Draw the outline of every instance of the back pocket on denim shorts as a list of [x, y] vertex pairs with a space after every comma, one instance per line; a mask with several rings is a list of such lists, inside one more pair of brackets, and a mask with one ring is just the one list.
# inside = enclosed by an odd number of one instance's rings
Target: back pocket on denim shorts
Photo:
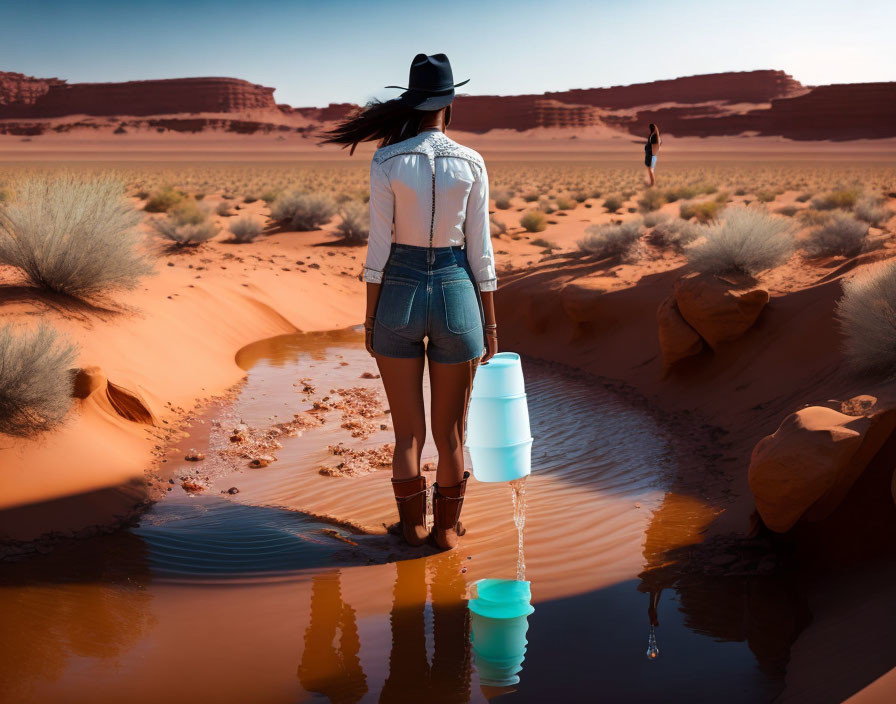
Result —
[[461, 334], [469, 332], [481, 324], [478, 302], [472, 281], [468, 278], [454, 280], [442, 281], [441, 285], [445, 307], [446, 324], [449, 331], [453, 333]]
[[392, 330], [399, 330], [408, 326], [415, 295], [419, 282], [411, 279], [385, 276], [383, 281], [377, 307], [376, 318], [385, 327]]

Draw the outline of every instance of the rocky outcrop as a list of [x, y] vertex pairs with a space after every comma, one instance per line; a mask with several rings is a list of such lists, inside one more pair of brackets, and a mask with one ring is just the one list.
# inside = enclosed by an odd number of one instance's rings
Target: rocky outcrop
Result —
[[674, 296], [677, 308], [684, 320], [713, 348], [741, 337], [753, 326], [762, 310], [769, 301], [769, 292], [759, 288], [738, 288], [719, 278], [708, 274], [691, 274], [677, 280], [674, 287]]
[[13, 105], [28, 106], [33, 105], [44, 95], [49, 91], [50, 87], [64, 84], [66, 82], [56, 78], [41, 79], [19, 73], [5, 72], [0, 71], [0, 113], [5, 106]]
[[882, 410], [863, 416], [850, 415], [822, 406], [809, 406], [788, 416], [774, 433], [762, 439], [753, 449], [748, 475], [750, 488], [759, 514], [767, 527], [781, 533], [789, 531], [801, 520], [812, 522], [825, 519], [839, 507], [859, 477], [896, 428], [896, 410]]
[[46, 118], [73, 115], [110, 116], [114, 115], [141, 116], [186, 113], [229, 113], [247, 110], [278, 109], [273, 97], [274, 89], [234, 78], [211, 77], [157, 80], [133, 81], [117, 83], [84, 83], [68, 84], [62, 80], [48, 85], [46, 90], [29, 100], [14, 100], [13, 93], [5, 94], [6, 102], [0, 102], [0, 117], [9, 118], [35, 117]]
[[658, 332], [664, 372], [677, 362], [688, 357], [699, 354], [704, 348], [704, 341], [694, 328], [689, 325], [680, 312], [674, 297], [670, 296], [661, 303], [657, 311]]

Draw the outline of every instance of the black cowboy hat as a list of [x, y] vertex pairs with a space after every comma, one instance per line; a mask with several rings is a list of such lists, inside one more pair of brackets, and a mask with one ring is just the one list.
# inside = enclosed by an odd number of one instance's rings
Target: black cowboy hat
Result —
[[470, 79], [455, 84], [450, 63], [446, 55], [442, 54], [427, 55], [420, 53], [414, 57], [410, 67], [408, 87], [396, 86], [386, 86], [386, 88], [398, 88], [406, 91], [398, 98], [410, 107], [420, 110], [431, 111], [438, 110], [450, 104], [455, 96], [454, 88], [466, 84]]

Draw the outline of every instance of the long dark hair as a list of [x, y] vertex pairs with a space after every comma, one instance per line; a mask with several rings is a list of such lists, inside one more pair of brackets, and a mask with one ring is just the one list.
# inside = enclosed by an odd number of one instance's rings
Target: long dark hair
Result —
[[[351, 147], [350, 153], [352, 155], [358, 143], [366, 141], [378, 141], [380, 147], [389, 145], [416, 135], [419, 131], [427, 112], [409, 107], [399, 97], [385, 102], [374, 99], [354, 112], [334, 128], [323, 133], [324, 137], [319, 143], [323, 144], [332, 143]], [[449, 124], [451, 106], [446, 107], [445, 124]]]
[[649, 135], [649, 139], [655, 133], [657, 134], [658, 140], [660, 139], [659, 132], [657, 125], [653, 123], [650, 123], [649, 126], [650, 133]]

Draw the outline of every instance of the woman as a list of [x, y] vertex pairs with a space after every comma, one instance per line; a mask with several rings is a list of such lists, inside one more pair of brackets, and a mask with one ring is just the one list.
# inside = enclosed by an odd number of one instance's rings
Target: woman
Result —
[[[402, 536], [410, 545], [421, 546], [429, 537], [442, 549], [452, 549], [465, 531], [459, 519], [469, 473], [464, 471], [463, 450], [466, 411], [477, 365], [486, 362], [498, 351], [493, 296], [497, 286], [490, 232], [488, 176], [480, 154], [451, 140], [444, 133], [450, 121], [454, 89], [453, 72], [445, 54], [417, 55], [411, 63], [409, 85], [398, 98], [384, 102], [374, 101], [328, 133], [327, 142], [355, 146], [361, 141], [380, 141], [370, 168], [370, 231], [365, 266], [359, 278], [367, 282], [366, 348], [377, 362], [391, 410], [395, 436], [392, 482]], [[426, 523], [426, 479], [421, 473], [421, 459], [426, 430], [422, 385], [425, 355], [429, 360], [432, 434], [439, 453], [433, 496], [433, 527], [429, 532]]]
[[645, 144], [645, 165], [647, 168], [650, 188], [655, 185], [655, 175], [654, 170], [656, 165], [658, 152], [662, 141], [657, 127], [654, 123], [650, 123], [649, 126], [650, 133]]

